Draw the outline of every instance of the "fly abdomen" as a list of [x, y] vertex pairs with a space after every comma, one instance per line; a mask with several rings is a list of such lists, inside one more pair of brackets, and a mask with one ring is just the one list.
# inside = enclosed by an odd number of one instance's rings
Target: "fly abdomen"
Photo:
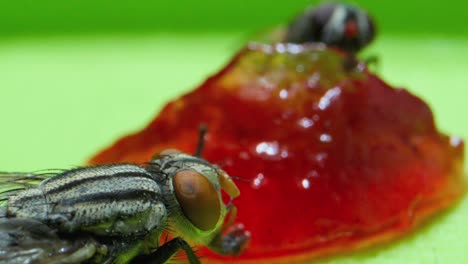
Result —
[[33, 218], [55, 226], [61, 231], [72, 232], [79, 230], [84, 230], [102, 235], [115, 236], [145, 233], [162, 225], [166, 218], [166, 209], [161, 199], [161, 188], [153, 175], [140, 166], [129, 164], [118, 164], [74, 169], [60, 174], [44, 181], [36, 188], [26, 190], [10, 198], [8, 204], [8, 215], [25, 218]]

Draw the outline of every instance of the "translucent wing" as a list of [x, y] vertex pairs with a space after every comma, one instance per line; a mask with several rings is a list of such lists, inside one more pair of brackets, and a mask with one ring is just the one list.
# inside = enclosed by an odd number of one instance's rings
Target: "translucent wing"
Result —
[[94, 239], [87, 237], [62, 238], [58, 236], [54, 230], [41, 222], [31, 219], [9, 218], [2, 218], [0, 221], [0, 263], [58, 263], [81, 263], [96, 257], [99, 253], [99, 246]]
[[57, 174], [57, 172], [33, 173], [9, 172], [0, 172], [0, 207], [6, 206], [9, 197], [13, 195], [17, 192], [26, 189], [37, 186], [44, 180]]

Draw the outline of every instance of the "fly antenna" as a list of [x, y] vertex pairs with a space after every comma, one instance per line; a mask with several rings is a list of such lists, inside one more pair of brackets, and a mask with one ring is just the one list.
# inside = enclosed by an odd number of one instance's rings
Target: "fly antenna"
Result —
[[196, 157], [201, 157], [204, 148], [205, 140], [205, 136], [207, 132], [208, 128], [206, 124], [202, 123], [199, 127], [199, 134], [197, 146], [194, 155]]
[[253, 182], [253, 180], [240, 177], [234, 176], [229, 176], [230, 178], [237, 181], [252, 182]]

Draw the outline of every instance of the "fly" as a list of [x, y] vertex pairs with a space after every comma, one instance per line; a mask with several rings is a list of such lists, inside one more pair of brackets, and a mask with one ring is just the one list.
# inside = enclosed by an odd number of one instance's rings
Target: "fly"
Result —
[[[237, 211], [231, 201], [241, 193], [228, 174], [218, 167], [197, 156], [188, 155], [176, 150], [169, 149], [158, 154], [150, 162], [143, 164], [112, 164], [78, 168], [52, 174], [30, 174], [0, 173], [0, 215], [0, 263], [22, 263], [27, 262], [50, 263], [165, 263], [181, 250], [185, 252], [189, 263], [201, 263], [187, 240], [198, 245], [204, 245], [216, 252], [227, 255], [235, 255], [241, 252], [250, 238], [250, 233], [241, 226], [230, 227]], [[159, 243], [166, 230], [175, 238]], [[222, 198], [222, 190], [229, 196], [230, 202], [226, 205]], [[203, 145], [200, 139], [198, 154]]]
[[[287, 42], [300, 44], [309, 43], [322, 43], [328, 46], [338, 48], [346, 52], [347, 55], [343, 63], [345, 69], [350, 70], [357, 66], [358, 62], [355, 56], [355, 54], [371, 43], [375, 37], [376, 29], [373, 19], [363, 10], [355, 6], [343, 3], [324, 3], [316, 7], [312, 7], [307, 9], [290, 23], [286, 30], [283, 41]], [[370, 57], [365, 61], [369, 63], [378, 61], [376, 57]]]

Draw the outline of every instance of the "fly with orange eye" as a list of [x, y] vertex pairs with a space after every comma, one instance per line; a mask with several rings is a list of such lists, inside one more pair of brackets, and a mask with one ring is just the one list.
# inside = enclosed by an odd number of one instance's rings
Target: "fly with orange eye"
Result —
[[[181, 250], [185, 251], [189, 263], [199, 263], [198, 258], [190, 245], [204, 245], [216, 252], [226, 255], [237, 255], [244, 249], [250, 237], [250, 233], [239, 227], [228, 230], [236, 211], [232, 203], [225, 205], [222, 199], [223, 190], [232, 200], [240, 194], [236, 185], [224, 171], [199, 157], [186, 154], [176, 150], [171, 149], [163, 151], [146, 164], [112, 164], [78, 168], [59, 173], [42, 175], [30, 174], [0, 173], [0, 237], [4, 238], [0, 244], [0, 263], [48, 262], [73, 263], [165, 263]], [[158, 245], [162, 235], [168, 231], [173, 239]], [[198, 155], [203, 144], [199, 144]]]
[[[172, 183], [163, 185], [169, 187], [168, 193], [173, 193], [174, 195], [166, 197], [168, 203], [179, 209], [171, 210], [171, 214], [172, 224], [176, 230], [180, 230], [188, 240], [195, 241], [196, 243], [206, 245], [214, 251], [223, 254], [234, 255], [239, 254], [241, 250], [245, 247], [247, 242], [250, 237], [250, 233], [246, 231], [240, 236], [227, 235], [223, 237], [221, 236], [231, 224], [237, 210], [232, 203], [233, 199], [240, 195], [240, 191], [225, 171], [197, 157], [185, 154], [176, 150], [170, 149], [160, 153], [157, 158], [151, 162], [167, 175], [166, 179]], [[223, 202], [221, 191], [223, 191], [230, 197], [230, 201], [226, 206]], [[224, 220], [228, 216], [227, 222]]]

